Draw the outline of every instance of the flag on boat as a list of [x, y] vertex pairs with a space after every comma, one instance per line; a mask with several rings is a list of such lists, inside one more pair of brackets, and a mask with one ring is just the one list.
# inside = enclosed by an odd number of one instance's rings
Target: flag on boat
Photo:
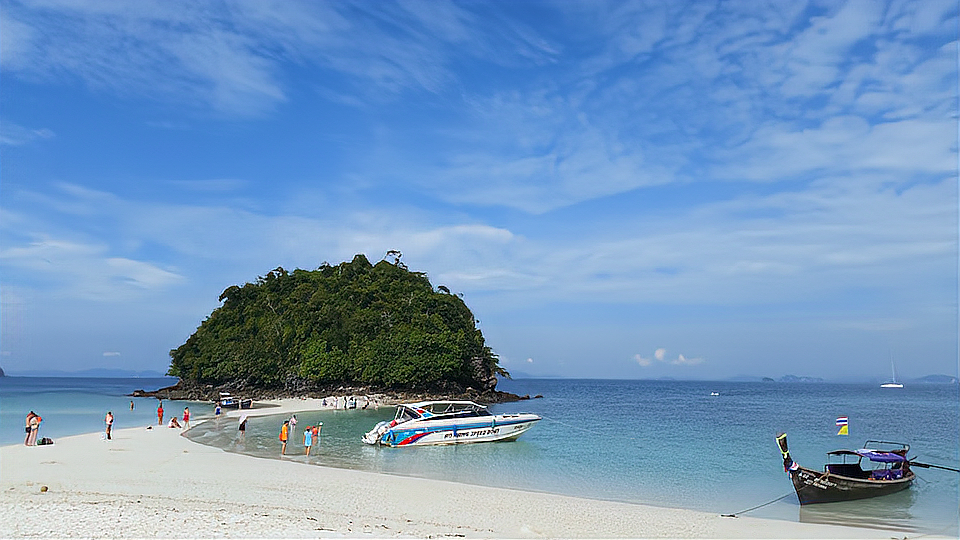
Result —
[[848, 417], [846, 416], [842, 416], [837, 418], [836, 423], [837, 426], [844, 426], [848, 425]]
[[848, 416], [842, 416], [837, 418], [836, 423], [840, 428], [837, 434], [838, 436], [843, 435], [848, 435]]
[[838, 432], [837, 435], [848, 435], [848, 427], [847, 425], [843, 425]]

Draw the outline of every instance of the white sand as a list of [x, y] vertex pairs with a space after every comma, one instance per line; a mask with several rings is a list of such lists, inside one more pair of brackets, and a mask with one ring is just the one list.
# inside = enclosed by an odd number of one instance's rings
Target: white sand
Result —
[[[93, 434], [58, 439], [53, 446], [25, 447], [21, 445], [0, 447], [0, 537], [173, 538], [445, 537], [490, 538], [878, 538], [904, 537], [903, 533], [741, 517], [735, 519], [702, 512], [591, 500], [333, 468], [235, 454], [191, 442], [180, 435], [180, 430], [156, 427], [117, 430], [109, 442]], [[278, 414], [318, 408], [319, 400], [281, 400], [282, 407], [242, 412], [246, 414]]]

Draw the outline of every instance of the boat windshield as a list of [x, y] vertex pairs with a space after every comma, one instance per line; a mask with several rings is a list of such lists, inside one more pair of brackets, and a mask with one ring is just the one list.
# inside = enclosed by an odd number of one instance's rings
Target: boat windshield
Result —
[[395, 419], [397, 423], [400, 423], [415, 419], [418, 419], [424, 416], [425, 411], [404, 405], [398, 407]]

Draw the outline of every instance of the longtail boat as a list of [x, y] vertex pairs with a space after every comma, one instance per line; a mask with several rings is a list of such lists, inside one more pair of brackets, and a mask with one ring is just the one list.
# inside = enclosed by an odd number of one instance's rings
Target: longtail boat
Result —
[[786, 434], [779, 434], [776, 439], [783, 458], [784, 471], [789, 473], [801, 505], [852, 500], [875, 497], [893, 493], [909, 488], [915, 478], [906, 455], [910, 448], [908, 444], [884, 441], [868, 440], [860, 450], [838, 450], [827, 453], [828, 463], [819, 471], [801, 466], [791, 458], [787, 444]]

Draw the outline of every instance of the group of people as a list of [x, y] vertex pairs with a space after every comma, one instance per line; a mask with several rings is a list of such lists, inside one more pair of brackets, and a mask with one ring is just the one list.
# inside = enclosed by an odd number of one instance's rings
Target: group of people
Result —
[[[309, 456], [312, 448], [315, 444], [319, 444], [319, 438], [323, 423], [319, 421], [317, 425], [305, 427], [303, 431], [303, 443], [305, 450], [305, 455]], [[285, 420], [280, 430], [279, 437], [281, 444], [281, 455], [285, 455], [286, 450], [289, 439], [295, 435], [295, 430], [297, 422], [295, 413], [289, 420]]]
[[[356, 409], [358, 405], [358, 399], [354, 396], [346, 396], [342, 397], [332, 397], [333, 409], [341, 409], [345, 410], [350, 409]], [[369, 397], [365, 396], [363, 398], [364, 402], [360, 409], [367, 409], [372, 403], [378, 410], [379, 406], [379, 402], [375, 398], [372, 402]], [[324, 408], [328, 405], [327, 398], [323, 398], [321, 403]]]
[[[172, 428], [180, 428], [184, 430], [190, 429], [190, 414], [189, 407], [185, 407], [183, 413], [182, 422], [175, 416], [170, 418], [167, 427]], [[161, 400], [158, 405], [157, 411], [158, 425], [163, 425], [164, 412], [163, 405]]]

